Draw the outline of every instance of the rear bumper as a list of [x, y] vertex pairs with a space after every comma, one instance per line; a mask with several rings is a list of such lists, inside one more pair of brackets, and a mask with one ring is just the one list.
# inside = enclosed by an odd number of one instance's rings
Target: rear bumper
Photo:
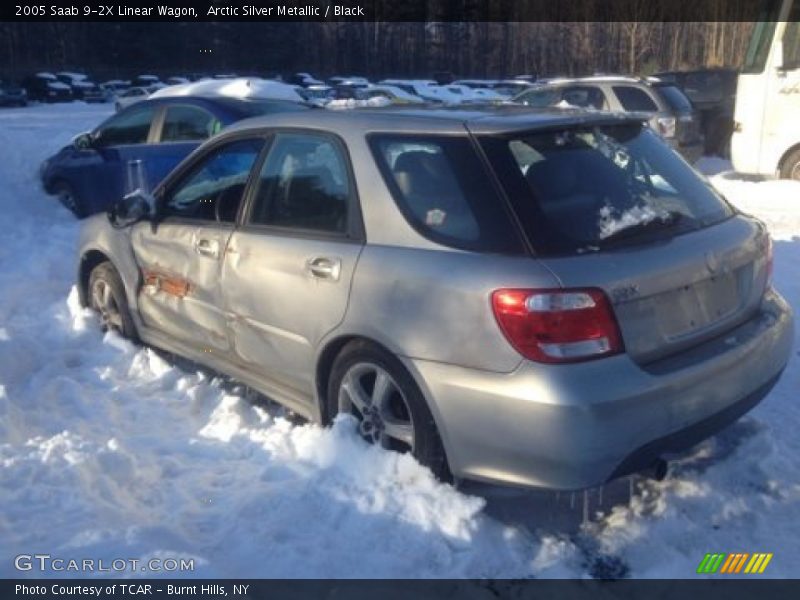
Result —
[[588, 488], [645, 467], [659, 454], [685, 450], [739, 418], [766, 395], [789, 360], [793, 335], [793, 319], [790, 307], [776, 292], [767, 293], [757, 316], [726, 335], [685, 352], [642, 367], [625, 355], [573, 365], [545, 365], [524, 361], [513, 373], [501, 374], [412, 359], [404, 359], [430, 401], [454, 476], [495, 483], [565, 490]]

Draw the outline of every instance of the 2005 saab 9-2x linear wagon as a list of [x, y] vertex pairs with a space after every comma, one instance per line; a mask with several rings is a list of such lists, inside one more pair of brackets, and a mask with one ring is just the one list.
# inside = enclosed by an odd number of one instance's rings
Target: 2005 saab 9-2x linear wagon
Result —
[[793, 326], [792, 310], [771, 285], [772, 245], [762, 223], [735, 210], [656, 135], [631, 115], [501, 107], [471, 110], [393, 108], [275, 114], [237, 123], [196, 150], [151, 194], [130, 194], [109, 214], [87, 220], [81, 237], [78, 274], [82, 302], [99, 311], [104, 326], [227, 373], [311, 420], [327, 424], [339, 412], [353, 413], [364, 437], [387, 448], [411, 453], [439, 476], [556, 489], [580, 489], [664, 464], [661, 456], [687, 448], [743, 415], [770, 391], [789, 358]]

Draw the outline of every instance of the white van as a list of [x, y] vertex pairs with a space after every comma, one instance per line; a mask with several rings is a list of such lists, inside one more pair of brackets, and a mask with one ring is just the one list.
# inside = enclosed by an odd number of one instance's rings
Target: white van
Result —
[[738, 172], [768, 175], [800, 180], [800, 0], [771, 0], [767, 4], [763, 20], [756, 23], [738, 82], [736, 99], [734, 131], [731, 144], [733, 166]]

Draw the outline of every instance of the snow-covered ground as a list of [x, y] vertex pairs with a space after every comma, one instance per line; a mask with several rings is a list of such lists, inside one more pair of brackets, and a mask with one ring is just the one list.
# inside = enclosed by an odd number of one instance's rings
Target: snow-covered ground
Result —
[[[40, 160], [111, 112], [111, 107], [74, 104], [0, 110], [0, 442], [0, 576], [38, 575], [14, 571], [13, 556], [40, 553], [66, 559], [195, 558], [194, 577], [547, 577], [617, 575], [640, 577], [692, 577], [705, 552], [774, 552], [765, 576], [793, 576], [800, 547], [800, 368], [797, 351], [777, 388], [750, 415], [674, 464], [664, 482], [636, 481], [634, 497], [609, 487], [602, 503], [597, 489], [591, 495], [592, 522], [581, 527], [583, 500], [539, 494], [500, 493], [485, 500], [440, 484], [408, 457], [387, 453], [362, 443], [346, 419], [329, 430], [290, 422], [278, 410], [248, 403], [240, 389], [197, 370], [170, 364], [154, 352], [100, 333], [95, 317], [78, 307], [73, 286], [73, 250], [79, 224], [39, 188], [36, 173]], [[716, 160], [712, 182], [736, 205], [766, 220], [775, 239], [775, 281], [796, 309], [800, 308], [800, 184], [791, 182], [751, 182], [723, 172], [728, 168]]]

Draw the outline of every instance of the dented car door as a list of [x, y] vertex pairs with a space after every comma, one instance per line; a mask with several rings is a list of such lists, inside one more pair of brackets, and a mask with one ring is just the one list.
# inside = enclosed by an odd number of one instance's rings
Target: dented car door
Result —
[[310, 391], [312, 385], [315, 350], [322, 339], [342, 321], [346, 312], [352, 276], [363, 245], [363, 233], [354, 185], [342, 142], [330, 135], [295, 132], [277, 133], [259, 174], [254, 174], [251, 193], [239, 227], [231, 237], [222, 274], [226, 306], [232, 318], [230, 325], [236, 359], [245, 366], [295, 389]]
[[222, 262], [252, 168], [263, 145], [263, 139], [242, 139], [213, 147], [182, 170], [175, 183], [167, 185], [159, 201], [161, 217], [156, 225], [146, 222], [135, 225], [131, 234], [134, 251], [141, 273], [141, 285], [138, 301], [140, 314], [145, 325], [208, 353], [226, 353], [230, 347], [221, 293], [220, 276]]

